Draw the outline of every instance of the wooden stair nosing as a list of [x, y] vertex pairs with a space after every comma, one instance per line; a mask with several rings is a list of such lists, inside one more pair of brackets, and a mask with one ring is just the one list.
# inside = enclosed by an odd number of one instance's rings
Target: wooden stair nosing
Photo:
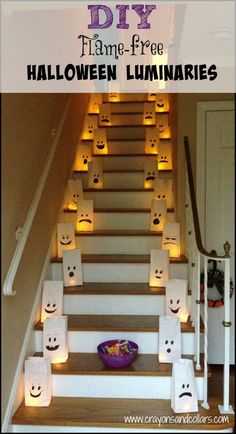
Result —
[[[158, 354], [137, 354], [132, 365], [121, 369], [117, 368], [117, 369], [109, 367], [104, 364], [97, 353], [69, 353], [67, 361], [63, 363], [52, 364], [52, 375], [95, 375], [140, 376], [156, 376], [160, 377], [165, 376], [171, 377], [172, 373], [172, 363], [159, 363], [158, 358]], [[204, 365], [204, 359], [202, 354], [201, 357], [201, 370], [195, 370], [195, 377], [203, 377], [204, 371], [203, 367]], [[183, 355], [182, 358], [194, 360], [194, 355]], [[37, 357], [42, 357], [43, 353], [38, 352], [33, 355]], [[210, 370], [207, 375], [210, 377]]]
[[[104, 169], [103, 172], [105, 174], [111, 173], [115, 174], [124, 173], [144, 173], [144, 170], [134, 169]], [[88, 174], [88, 171], [82, 170], [76, 170], [76, 169], [72, 171], [76, 174]], [[174, 171], [171, 169], [161, 169], [160, 171], [159, 169], [159, 174], [164, 173], [171, 173]], [[151, 154], [154, 155], [156, 154]], [[112, 155], [111, 153], [110, 155]]]
[[[127, 115], [132, 116], [139, 115], [143, 115], [144, 112], [143, 111], [139, 111], [127, 112], [118, 110], [116, 111], [111, 110], [111, 116], [114, 115]], [[159, 116], [158, 117], [162, 115], [170, 114], [170, 111], [168, 110], [164, 111], [155, 111], [155, 114]], [[122, 101], [117, 102], [111, 101], [110, 103], [114, 105], [119, 104], [127, 103], [128, 105], [128, 102], [120, 102]], [[86, 113], [90, 116], [95, 116], [99, 117], [99, 113]], [[154, 101], [145, 101], [151, 103], [156, 102]], [[130, 102], [129, 102], [130, 104], [134, 104]], [[138, 103], [140, 103], [139, 101]], [[107, 102], [106, 103], [107, 105]]]
[[[148, 208], [94, 208], [94, 213], [150, 213], [152, 209]], [[63, 211], [65, 213], [77, 213], [77, 210], [75, 209], [64, 208]], [[167, 208], [167, 212], [170, 213], [176, 212], [175, 211], [175, 209], [173, 208]]]
[[93, 152], [92, 157], [96, 158], [99, 157], [107, 158], [108, 157], [143, 157], [141, 158], [148, 157], [156, 157], [159, 155], [156, 153], [115, 153], [99, 154], [94, 153]]
[[120, 192], [124, 193], [128, 193], [133, 192], [133, 193], [146, 192], [154, 192], [154, 189], [152, 188], [132, 189], [120, 189], [122, 188], [117, 189], [105, 188], [101, 189], [91, 188], [85, 188], [84, 187], [83, 192], [87, 193], [86, 192], [102, 193], [105, 192], [120, 193]]
[[[199, 401], [198, 415], [201, 417], [193, 418], [193, 422], [187, 423], [184, 421], [175, 423], [171, 420], [175, 417], [187, 417], [186, 413], [176, 415], [171, 408], [170, 400], [158, 399], [137, 399], [97, 398], [77, 398], [53, 397], [49, 407], [26, 407], [23, 401], [13, 416], [11, 421], [13, 425], [26, 425], [86, 427], [121, 428], [126, 430], [130, 428], [145, 429], [157, 429], [158, 425], [158, 417], [161, 422], [161, 431], [168, 429], [172, 432], [179, 430], [194, 431], [219, 430], [234, 429], [234, 415], [228, 415], [228, 422], [215, 423], [214, 418], [219, 416], [218, 405], [222, 404], [221, 400], [214, 398], [209, 398], [210, 410], [202, 408]], [[124, 420], [126, 416], [138, 416], [140, 419], [133, 423], [128, 423]], [[202, 423], [203, 417], [209, 423]], [[150, 416], [150, 422], [146, 423], [148, 419]]]
[[[82, 263], [129, 263], [136, 264], [140, 263], [145, 264], [150, 264], [150, 255], [120, 254], [81, 254]], [[184, 264], [188, 263], [188, 259], [183, 255], [181, 255], [180, 258], [170, 258], [170, 264]], [[51, 258], [51, 263], [62, 263], [62, 258], [56, 257]]]
[[104, 230], [84, 231], [77, 231], [76, 229], [75, 234], [76, 236], [80, 236], [103, 237], [108, 237], [106, 236], [115, 237], [125, 237], [136, 236], [140, 237], [153, 236], [158, 237], [162, 236], [162, 232], [160, 231], [130, 230]]
[[[96, 332], [101, 331], [118, 332], [153, 332], [157, 333], [159, 330], [159, 315], [103, 315], [81, 314], [75, 314], [71, 315], [67, 315], [68, 319], [68, 331], [87, 331]], [[181, 323], [181, 333], [194, 333], [194, 328], [191, 324], [189, 317], [187, 323]], [[34, 330], [43, 331], [43, 323], [39, 322], [35, 324]], [[200, 332], [204, 331], [203, 323], [201, 319]]]
[[[145, 141], [145, 137], [141, 138], [132, 138], [130, 139], [129, 137], [127, 138], [113, 139], [107, 138], [108, 143], [111, 142], [136, 142]], [[89, 142], [93, 143], [94, 139], [84, 138], [79, 139], [83, 142]], [[162, 141], [169, 141], [172, 139], [170, 138], [163, 138], [159, 137], [159, 140]], [[123, 127], [127, 127], [127, 124], [126, 126]], [[141, 125], [144, 126], [145, 128], [145, 125]]]

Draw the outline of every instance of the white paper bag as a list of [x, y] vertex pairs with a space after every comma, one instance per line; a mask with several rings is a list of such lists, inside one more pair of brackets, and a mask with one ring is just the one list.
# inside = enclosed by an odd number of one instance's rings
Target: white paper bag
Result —
[[169, 252], [166, 250], [151, 249], [150, 262], [149, 283], [150, 287], [164, 287], [166, 284], [169, 278], [170, 273], [169, 270]]
[[99, 93], [92, 93], [91, 95], [90, 93], [90, 98], [89, 102], [88, 111], [89, 114], [98, 114], [99, 112], [99, 104], [103, 103], [102, 102], [102, 95]]
[[28, 406], [46, 407], [50, 405], [52, 394], [51, 364], [49, 359], [45, 357], [31, 357], [25, 360], [24, 378], [25, 401], [25, 405]]
[[92, 154], [91, 145], [89, 144], [84, 144], [80, 142], [77, 148], [76, 157], [74, 166], [74, 170], [79, 171], [86, 172], [88, 169], [88, 164], [91, 160], [92, 158]]
[[162, 242], [162, 249], [166, 249], [169, 250], [170, 256], [171, 257], [179, 258], [180, 254], [180, 223], [172, 222], [166, 222], [164, 225], [163, 229]]
[[159, 179], [161, 178], [154, 180], [154, 198], [158, 200], [166, 200], [167, 208], [173, 208], [174, 206], [174, 197], [173, 184], [173, 180], [171, 179]]
[[93, 138], [94, 130], [97, 129], [98, 125], [98, 121], [97, 116], [90, 115], [86, 115], [85, 117], [84, 126], [82, 137], [85, 140], [92, 140]]
[[94, 160], [90, 163], [89, 162], [88, 177], [88, 187], [91, 188], [99, 189], [103, 189], [103, 181], [104, 177], [103, 176], [103, 172], [102, 163], [96, 159], [92, 159]]
[[181, 413], [198, 412], [198, 402], [196, 382], [194, 372], [193, 361], [189, 359], [179, 359], [173, 363], [172, 368], [172, 376], [171, 399], [171, 406], [172, 410], [176, 413]]
[[57, 237], [58, 257], [61, 258], [64, 250], [68, 250], [76, 248], [75, 247], [75, 227], [74, 223], [58, 223], [57, 226]]
[[93, 200], [83, 200], [78, 203], [77, 210], [77, 216], [76, 227], [77, 231], [93, 231], [93, 222], [94, 224], [93, 217]]
[[171, 133], [169, 119], [169, 114], [167, 113], [165, 114], [157, 115], [157, 126], [159, 130], [159, 136], [162, 140], [162, 138], [166, 139], [171, 137]]
[[158, 159], [158, 170], [162, 171], [163, 170], [172, 170], [172, 147], [171, 143], [167, 142], [161, 142], [161, 140], [159, 144]]
[[106, 134], [106, 129], [104, 128], [99, 128], [94, 131], [93, 146], [93, 153], [96, 154], [107, 154], [108, 152], [108, 148]]
[[159, 142], [159, 132], [157, 128], [155, 127], [149, 127], [151, 128], [146, 128], [145, 147], [145, 153], [150, 154], [158, 154]]
[[178, 317], [175, 317], [168, 315], [164, 316], [160, 316], [159, 319], [159, 363], [172, 363], [177, 359], [181, 358], [181, 334], [180, 321]]
[[150, 231], [162, 231], [167, 218], [167, 211], [166, 200], [159, 200], [153, 199], [151, 202], [151, 206], [150, 227]]
[[146, 102], [148, 103], [144, 103], [143, 121], [143, 124], [146, 125], [155, 125], [156, 121], [155, 104], [155, 102]]
[[169, 112], [170, 106], [169, 101], [170, 97], [168, 94], [164, 93], [159, 93], [157, 94], [156, 95], [156, 103], [155, 108], [156, 112]]
[[184, 279], [170, 279], [166, 285], [166, 315], [171, 315], [179, 318], [181, 322], [187, 322], [188, 318], [188, 281]]
[[71, 179], [68, 181], [66, 199], [67, 204], [67, 208], [70, 209], [76, 210], [77, 209], [77, 205], [79, 200], [83, 200], [83, 194], [82, 181], [79, 179], [75, 180]]
[[149, 159], [144, 162], [144, 188], [153, 188], [154, 186], [154, 182], [157, 178], [158, 180], [158, 166], [157, 159], [153, 158], [155, 159], [149, 160]]
[[63, 254], [63, 267], [64, 283], [66, 287], [71, 286], [78, 286], [83, 285], [82, 265], [81, 260], [81, 253], [80, 249], [75, 249], [73, 250], [64, 251]]
[[49, 318], [44, 321], [43, 328], [43, 353], [44, 357], [48, 357], [52, 363], [63, 363], [67, 361], [68, 355], [67, 332], [67, 316], [61, 316], [59, 317]]
[[107, 104], [101, 104], [99, 107], [99, 125], [102, 126], [110, 126], [111, 124], [111, 107], [110, 103], [105, 103]]
[[51, 281], [44, 281], [43, 288], [42, 301], [41, 318], [41, 322], [44, 322], [44, 319], [62, 315], [63, 305], [63, 281], [57, 281], [53, 280]]

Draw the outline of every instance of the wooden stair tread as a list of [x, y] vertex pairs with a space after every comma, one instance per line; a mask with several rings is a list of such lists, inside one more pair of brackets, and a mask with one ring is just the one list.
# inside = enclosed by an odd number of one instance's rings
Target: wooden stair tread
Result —
[[[165, 295], [165, 287], [160, 287], [158, 288], [149, 286], [149, 283], [139, 283], [129, 282], [125, 283], [111, 282], [84, 282], [82, 286], [64, 287], [64, 294], [67, 295]], [[189, 289], [189, 295], [192, 293]]]
[[[111, 331], [146, 332], [159, 332], [159, 315], [102, 315], [80, 314], [75, 314], [73, 315], [67, 315], [68, 319], [68, 331], [106, 331], [113, 332]], [[185, 333], [193, 333], [194, 329], [191, 324], [189, 317], [187, 323], [181, 323], [181, 331]], [[43, 323], [39, 321], [35, 326], [35, 330], [43, 330]], [[201, 331], [203, 331], [203, 324], [201, 320]]]
[[120, 192], [124, 193], [137, 192], [152, 192], [155, 190], [152, 188], [148, 188], [144, 189], [144, 188], [137, 189], [131, 188], [133, 189], [120, 189], [122, 188], [116, 189], [106, 188], [100, 189], [88, 188], [84, 188], [83, 191], [86, 192], [102, 193], [105, 192], [120, 193]]
[[[126, 137], [128, 138], [121, 138], [115, 139], [111, 138], [107, 138], [108, 142], [137, 142], [144, 141], [145, 139], [145, 137], [139, 138], [132, 138]], [[89, 142], [93, 143], [94, 140], [89, 138], [82, 138], [81, 141], [84, 142]], [[169, 141], [172, 139], [170, 138], [161, 138], [160, 136], [159, 140], [162, 141]], [[127, 127], [127, 124], [126, 126], [123, 127]], [[144, 126], [143, 124], [142, 126]], [[153, 126], [152, 124], [151, 126]]]
[[[132, 254], [81, 254], [82, 263], [131, 263], [135, 264], [139, 263], [146, 264], [150, 264], [150, 255], [136, 254], [138, 255]], [[178, 258], [170, 258], [170, 263], [183, 264], [188, 263], [188, 259], [183, 255]], [[62, 258], [55, 257], [50, 259], [52, 263], [62, 263]]]
[[157, 154], [151, 153], [109, 153], [107, 154], [92, 154], [92, 157], [101, 157], [105, 158], [112, 157], [147, 157], [156, 157], [157, 159]]
[[[150, 213], [152, 209], [148, 208], [94, 208], [94, 213]], [[77, 213], [77, 211], [76, 209], [72, 209], [64, 208], [64, 213]], [[171, 213], [175, 211], [174, 208], [167, 208], [167, 212]]]
[[76, 236], [89, 236], [93, 237], [102, 236], [150, 236], [158, 236], [158, 237], [162, 236], [162, 232], [161, 231], [157, 231], [137, 230], [95, 230], [93, 231], [77, 231], [75, 232]]
[[[124, 375], [135, 376], [172, 376], [172, 363], [159, 363], [157, 354], [138, 354], [131, 366], [125, 367], [121, 369], [117, 369], [106, 366], [100, 358], [97, 353], [69, 353], [69, 357], [65, 363], [52, 364], [52, 374], [57, 375], [115, 375], [120, 376]], [[203, 377], [203, 364], [202, 362], [202, 369], [198, 371], [195, 369], [195, 377]], [[183, 358], [189, 358], [193, 360], [194, 356], [190, 355], [184, 355]], [[35, 356], [42, 357], [43, 353], [35, 353]], [[203, 357], [200, 360], [203, 362]]]
[[[148, 428], [157, 429], [158, 426], [157, 417], [170, 416], [181, 416], [181, 414], [176, 415], [171, 408], [170, 400], [156, 399], [128, 399], [100, 398], [77, 398], [53, 397], [49, 407], [26, 407], [23, 401], [12, 418], [12, 424], [24, 425], [41, 425], [98, 427], [108, 427], [129, 429], [132, 428], [146, 429]], [[174, 430], [184, 429], [188, 431], [204, 430], [208, 429], [217, 430], [229, 429], [234, 427], [234, 415], [228, 415], [228, 422], [220, 423], [212, 423], [215, 416], [219, 417], [218, 405], [223, 403], [219, 400], [213, 398], [209, 400], [210, 406], [209, 410], [204, 409], [199, 405], [198, 414], [201, 416], [210, 416], [208, 423], [204, 424], [198, 418], [194, 418], [192, 423], [170, 423], [170, 419], [162, 420], [161, 426], [162, 430], [168, 429], [172, 432]], [[151, 423], [125, 423], [124, 417], [130, 415], [143, 417], [145, 416], [156, 417], [151, 419]], [[185, 412], [182, 416], [187, 416]], [[194, 412], [192, 416], [197, 415]]]

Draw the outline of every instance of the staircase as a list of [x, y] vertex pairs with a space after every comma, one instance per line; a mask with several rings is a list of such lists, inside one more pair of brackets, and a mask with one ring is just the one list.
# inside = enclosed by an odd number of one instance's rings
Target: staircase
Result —
[[[82, 287], [68, 287], [64, 289], [64, 314], [68, 316], [69, 357], [66, 363], [52, 365], [53, 383], [53, 399], [48, 408], [25, 407], [23, 401], [12, 419], [12, 432], [147, 432], [151, 429], [155, 432], [179, 432], [232, 429], [232, 424], [215, 423], [189, 422], [172, 423], [168, 416], [174, 416], [170, 403], [172, 365], [158, 363], [158, 347], [159, 315], [165, 314], [165, 288], [149, 288], [150, 249], [161, 247], [161, 233], [149, 231], [150, 207], [154, 189], [144, 189], [143, 175], [144, 163], [147, 159], [156, 159], [155, 155], [144, 153], [145, 129], [150, 127], [143, 125], [143, 105], [148, 95], [122, 95], [122, 102], [112, 102], [112, 125], [106, 127], [109, 151], [108, 155], [95, 155], [103, 163], [104, 179], [104, 189], [98, 190], [88, 188], [88, 173], [74, 171], [74, 178], [79, 177], [82, 181], [85, 199], [94, 199], [94, 232], [76, 233], [76, 246], [81, 249], [84, 283]], [[139, 355], [131, 366], [120, 370], [106, 367], [96, 355], [98, 343], [115, 338], [132, 340], [139, 345]], [[183, 357], [194, 358], [194, 329], [189, 318], [187, 323], [181, 323]], [[188, 278], [187, 258], [182, 257], [170, 261], [171, 278]], [[54, 256], [51, 260], [52, 280], [63, 280], [62, 260]], [[35, 345], [36, 355], [42, 355], [42, 323], [35, 324]], [[203, 400], [203, 369], [195, 371], [199, 400]], [[199, 416], [217, 416], [217, 402], [212, 401], [210, 410], [205, 410], [199, 405]], [[63, 222], [75, 222], [76, 211], [64, 209]], [[176, 208], [168, 208], [168, 221], [177, 221]], [[173, 170], [161, 170], [160, 178], [173, 178]], [[160, 149], [164, 149], [171, 139], [163, 137], [160, 141]], [[169, 113], [157, 113], [164, 123]], [[126, 417], [135, 416], [134, 421], [125, 421]], [[92, 142], [88, 140], [82, 140], [89, 146]], [[189, 304], [191, 307], [191, 294], [189, 290]], [[103, 104], [108, 103], [104, 95]]]

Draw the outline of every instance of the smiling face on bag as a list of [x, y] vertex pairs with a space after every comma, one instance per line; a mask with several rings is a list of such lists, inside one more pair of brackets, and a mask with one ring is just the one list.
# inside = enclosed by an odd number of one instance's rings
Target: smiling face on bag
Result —
[[52, 363], [61, 363], [68, 359], [67, 336], [67, 317], [63, 316], [58, 317], [49, 318], [44, 321], [43, 330], [43, 353], [44, 357], [49, 357]]

